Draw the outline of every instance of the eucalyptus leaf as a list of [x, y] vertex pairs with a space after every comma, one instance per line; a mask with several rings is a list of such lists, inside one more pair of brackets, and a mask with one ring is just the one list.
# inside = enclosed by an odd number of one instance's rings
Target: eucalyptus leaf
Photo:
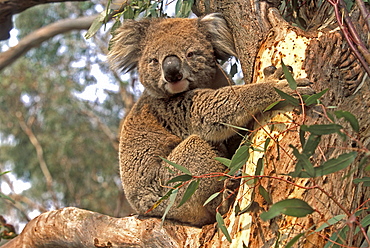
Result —
[[336, 124], [318, 124], [309, 126], [305, 125], [301, 125], [301, 127], [302, 131], [306, 131], [316, 135], [322, 135], [331, 134], [339, 132], [339, 131], [344, 128], [340, 125]]
[[361, 178], [357, 178], [353, 180], [353, 183], [357, 184], [361, 182], [363, 182], [363, 186], [367, 186], [366, 187], [370, 186], [370, 177], [365, 177]]
[[226, 227], [223, 219], [220, 213], [218, 211], [216, 214], [216, 222], [217, 220], [218, 227], [222, 232], [225, 236], [227, 240], [228, 240], [231, 244], [232, 240], [228, 231]]
[[217, 197], [220, 193], [221, 192], [217, 192], [213, 194], [204, 202], [203, 206], [207, 205], [207, 204]]
[[357, 155], [357, 152], [349, 152], [351, 153], [342, 154], [335, 158], [328, 160], [318, 167], [315, 167], [315, 176], [321, 176], [333, 173], [343, 169], [349, 166], [355, 159]]
[[269, 211], [262, 213], [260, 216], [262, 220], [266, 221], [278, 216], [278, 215], [283, 214], [290, 216], [297, 217], [303, 217], [314, 212], [314, 210], [310, 205], [309, 207], [308, 203], [300, 199], [296, 199], [294, 198], [292, 199], [286, 199], [278, 202], [274, 204], [270, 207]]
[[277, 93], [279, 94], [281, 98], [286, 100], [288, 102], [294, 106], [299, 106], [299, 100], [288, 94], [276, 88], [274, 88]]
[[333, 217], [324, 223], [319, 227], [315, 230], [315, 232], [319, 232], [330, 226], [331, 226], [339, 222], [340, 221], [344, 220], [344, 217], [345, 219], [347, 215], [341, 214], [343, 215], [337, 215]]
[[308, 157], [312, 156], [315, 152], [315, 151], [319, 144], [321, 140], [321, 136], [319, 135], [311, 134], [308, 138], [303, 147], [303, 149], [302, 153], [304, 154]]
[[161, 219], [162, 219], [161, 225], [162, 227], [166, 216], [171, 208], [173, 206], [178, 193], [178, 189], [176, 189], [172, 191], [169, 197], [169, 202]]
[[215, 157], [214, 159], [217, 161], [221, 162], [222, 164], [229, 168], [230, 166], [231, 160], [226, 158], [220, 157]]
[[260, 194], [268, 204], [271, 204], [272, 202], [270, 195], [265, 188], [261, 185], [260, 185], [258, 189], [259, 189], [259, 192]]
[[182, 166], [168, 160], [162, 157], [160, 157], [162, 160], [171, 165], [177, 169], [181, 171], [186, 174], [191, 175], [190, 171], [186, 168]]
[[200, 181], [200, 179], [197, 180], [193, 181], [192, 181], [187, 188], [178, 206], [176, 207], [179, 207], [183, 205], [195, 192], [198, 188]]
[[350, 124], [352, 128], [355, 132], [359, 132], [359, 125], [358, 121], [355, 116], [351, 113], [347, 111], [344, 111], [339, 110], [334, 112], [337, 118], [343, 118], [350, 123]]
[[288, 82], [290, 88], [294, 90], [298, 89], [297, 88], [297, 84], [288, 68], [287, 67], [284, 63], [282, 59], [281, 58], [281, 63], [282, 67], [285, 77]]
[[239, 147], [233, 156], [231, 160], [230, 166], [230, 170], [228, 173], [228, 175], [234, 175], [247, 161], [249, 157], [249, 149], [250, 147], [246, 145], [243, 145]]
[[318, 99], [322, 97], [328, 90], [329, 89], [326, 89], [318, 93], [314, 94], [310, 96], [306, 99], [305, 98], [304, 102], [306, 106], [310, 106], [310, 105], [318, 103]]
[[186, 174], [184, 175], [180, 175], [175, 177], [171, 179], [166, 183], [167, 185], [171, 183], [182, 181], [188, 181], [192, 179], [193, 177], [190, 175]]
[[303, 233], [301, 233], [292, 238], [285, 246], [284, 248], [289, 248], [293, 246], [305, 233], [304, 231]]

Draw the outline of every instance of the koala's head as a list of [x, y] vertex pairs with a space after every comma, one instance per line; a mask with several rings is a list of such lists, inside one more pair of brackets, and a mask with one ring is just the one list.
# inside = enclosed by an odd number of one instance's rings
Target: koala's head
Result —
[[139, 21], [125, 21], [123, 25], [116, 31], [116, 34], [112, 40], [112, 47], [109, 53], [109, 59], [113, 68], [128, 71], [137, 67], [140, 77], [141, 82], [151, 95], [157, 98], [165, 98], [189, 90], [197, 88], [211, 88], [216, 74], [216, 59], [220, 59], [225, 60], [231, 56], [235, 56], [235, 50], [232, 36], [225, 21], [220, 14], [211, 14], [202, 18], [194, 19], [182, 19], [178, 18], [168, 19], [146, 19]]

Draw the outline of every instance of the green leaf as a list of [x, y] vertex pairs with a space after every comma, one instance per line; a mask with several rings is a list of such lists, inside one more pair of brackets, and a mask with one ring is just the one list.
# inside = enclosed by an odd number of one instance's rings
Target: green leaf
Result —
[[353, 130], [358, 133], [359, 131], [359, 125], [358, 121], [355, 116], [351, 113], [347, 111], [344, 111], [339, 110], [334, 112], [337, 118], [343, 118], [348, 122], [349, 122]]
[[180, 17], [181, 14], [181, 10], [183, 2], [182, 0], [178, 0], [176, 3], [175, 8], [175, 15], [176, 17]]
[[154, 204], [150, 209], [145, 212], [147, 213], [158, 207], [160, 204], [162, 202], [170, 197], [173, 193], [173, 191], [177, 190], [180, 185], [181, 187], [182, 183], [180, 183], [176, 185], [171, 189], [163, 196], [157, 201]]
[[218, 227], [222, 232], [225, 236], [227, 240], [228, 240], [231, 244], [232, 240], [228, 231], [226, 227], [223, 219], [220, 213], [218, 211], [216, 214], [216, 219]]
[[192, 181], [187, 188], [185, 192], [181, 201], [177, 207], [179, 207], [183, 205], [195, 192], [198, 188], [200, 181], [200, 179], [199, 179], [195, 181]]
[[184, 175], [180, 175], [175, 177], [171, 179], [166, 183], [167, 185], [171, 183], [182, 181], [188, 181], [192, 179], [193, 177], [190, 175], [186, 174]]
[[186, 168], [182, 166], [168, 160], [164, 158], [159, 156], [162, 160], [171, 165], [182, 172], [188, 175], [191, 175], [190, 171]]
[[222, 164], [229, 168], [230, 166], [231, 160], [226, 158], [220, 157], [215, 157], [214, 159], [217, 161], [221, 162]]
[[348, 225], [347, 225], [342, 228], [342, 229], [337, 232], [333, 233], [331, 237], [330, 236], [328, 243], [323, 247], [325, 248], [334, 247], [339, 248], [343, 246], [340, 246], [329, 241], [333, 241], [340, 244], [343, 244], [343, 240], [345, 240], [346, 235], [349, 229]]
[[359, 168], [361, 168], [366, 164], [369, 157], [370, 157], [370, 153], [366, 153], [362, 159], [361, 159], [359, 164]]
[[263, 112], [265, 112], [269, 110], [270, 110], [281, 102], [279, 99], [278, 101], [276, 101], [271, 104], [264, 109]]
[[363, 182], [363, 186], [367, 186], [366, 187], [370, 186], [370, 177], [365, 177], [361, 178], [357, 178], [353, 180], [353, 183], [357, 184], [361, 182]]
[[3, 171], [5, 172], [0, 172], [0, 176], [4, 175], [5, 174], [12, 172], [10, 171]]
[[318, 103], [318, 99], [322, 97], [328, 90], [329, 89], [326, 89], [316, 94], [310, 96], [304, 101], [306, 106], [310, 106], [310, 105]]
[[265, 188], [261, 185], [259, 187], [259, 192], [260, 194], [268, 204], [272, 204], [272, 201], [270, 195]]
[[316, 124], [318, 125], [313, 125], [309, 126], [305, 125], [301, 125], [301, 127], [300, 127], [302, 131], [307, 131], [311, 133], [312, 134], [319, 135], [323, 135], [335, 133], [341, 132], [339, 131], [344, 128], [340, 125], [336, 124]]
[[231, 160], [230, 166], [230, 170], [228, 173], [228, 175], [234, 175], [247, 161], [249, 157], [249, 146], [245, 145], [243, 145], [239, 147], [233, 156]]
[[281, 214], [284, 214], [289, 216], [298, 217], [303, 217], [314, 212], [314, 209], [310, 206], [304, 201], [300, 199], [296, 199], [295, 198], [291, 199], [288, 199], [280, 201], [274, 204], [270, 207], [269, 211], [265, 212], [260, 215], [261, 219], [265, 221], [269, 220]]
[[300, 127], [299, 132], [299, 136], [300, 142], [302, 147], [304, 147], [306, 141], [305, 138], [305, 131], [303, 131]]
[[263, 157], [261, 158], [259, 158], [257, 162], [256, 170], [255, 171], [255, 175], [260, 175], [262, 174], [263, 164], [264, 166], [264, 161]]
[[169, 202], [162, 217], [161, 227], [162, 225], [163, 227], [163, 225], [165, 218], [169, 211], [172, 206], [173, 206], [178, 193], [178, 189], [174, 189], [171, 193], [169, 197]]
[[319, 232], [330, 226], [331, 226], [339, 222], [340, 221], [341, 221], [345, 218], [346, 218], [347, 215], [343, 215], [345, 214], [341, 215], [337, 215], [330, 219], [324, 223], [319, 227], [315, 230], [315, 232]]
[[217, 197], [220, 193], [221, 192], [217, 192], [213, 194], [204, 202], [203, 206], [207, 205], [207, 204]]
[[271, 138], [266, 138], [264, 145], [264, 150], [263, 148], [264, 152], [266, 152], [268, 147], [271, 140]]
[[301, 233], [292, 238], [286, 245], [285, 248], [289, 248], [293, 246], [305, 233], [304, 231], [303, 233]]
[[302, 153], [306, 155], [308, 157], [312, 156], [315, 152], [315, 151], [319, 144], [321, 140], [321, 136], [319, 135], [311, 134], [308, 138], [303, 147], [303, 149]]
[[273, 109], [282, 109], [290, 104], [289, 103], [288, 101], [283, 101], [279, 100], [271, 104], [262, 111], [265, 112], [270, 110]]
[[314, 168], [309, 159], [307, 156], [307, 155], [299, 153], [299, 151], [293, 146], [289, 146], [293, 148], [293, 155], [298, 159], [296, 167], [299, 166], [311, 177], [313, 177], [315, 176], [315, 172]]
[[294, 106], [299, 106], [299, 100], [288, 94], [276, 88], [274, 88], [277, 93], [279, 94], [281, 98], [286, 100], [288, 102]]
[[88, 39], [92, 37], [101, 27], [104, 23], [104, 21], [106, 17], [106, 12], [104, 11], [100, 13], [100, 15], [96, 18], [95, 18], [90, 27], [86, 33], [85, 35], [85, 39]]
[[350, 165], [355, 159], [357, 155], [357, 152], [349, 152], [351, 153], [342, 154], [335, 158], [328, 160], [318, 167], [315, 167], [315, 176], [321, 176], [333, 173], [343, 169]]
[[360, 222], [361, 226], [365, 228], [366, 227], [370, 225], [370, 214], [369, 214], [363, 218]]
[[[361, 226], [366, 229], [366, 227], [370, 225], [370, 214], [366, 215], [360, 222]], [[355, 234], [354, 232], [355, 236], [360, 230], [359, 226], [357, 226], [355, 230]], [[369, 233], [369, 228], [368, 231]]]
[[6, 195], [0, 192], [0, 198], [3, 198], [8, 200], [15, 204], [16, 203], [13, 199]]
[[251, 132], [251, 130], [246, 128], [240, 127], [226, 123], [221, 122], [222, 125], [223, 123], [223, 125], [231, 127], [242, 131]]
[[298, 89], [297, 88], [297, 84], [288, 68], [287, 67], [284, 63], [282, 59], [281, 58], [281, 63], [282, 67], [285, 77], [288, 82], [290, 88], [294, 90]]
[[124, 19], [134, 19], [135, 15], [134, 11], [131, 6], [127, 6], [124, 11], [123, 14]]

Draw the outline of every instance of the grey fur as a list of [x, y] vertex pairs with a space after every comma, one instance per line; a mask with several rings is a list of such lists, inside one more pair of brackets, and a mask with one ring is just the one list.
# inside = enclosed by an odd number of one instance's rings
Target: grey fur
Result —
[[[141, 83], [145, 86], [145, 91], [126, 118], [122, 128], [119, 153], [121, 178], [127, 199], [138, 214], [142, 215], [169, 190], [162, 186], [175, 175], [171, 174], [166, 167], [172, 167], [160, 159], [160, 156], [188, 168], [193, 175], [201, 175], [213, 172], [222, 172], [227, 168], [213, 158], [220, 156], [230, 157], [226, 144], [235, 134], [235, 130], [223, 123], [242, 127], [252, 120], [251, 116], [257, 113], [279, 98], [272, 87], [276, 87], [288, 92], [291, 91], [285, 80], [279, 81], [272, 79], [266, 83], [237, 86], [227, 86], [227, 80], [221, 80], [216, 58], [224, 59], [235, 54], [230, 31], [221, 16], [213, 14], [200, 19], [169, 19], [134, 21], [125, 22], [113, 40], [114, 44], [109, 55], [114, 67], [129, 70], [137, 65]], [[226, 212], [229, 204], [221, 204], [222, 200], [220, 196], [204, 207], [202, 205], [210, 195], [223, 189], [225, 184], [216, 178], [202, 179], [199, 188], [186, 204], [178, 208], [173, 207], [166, 217], [182, 222], [200, 226], [214, 222], [216, 207], [220, 205], [220, 212]], [[179, 74], [183, 76], [179, 82], [166, 82], [162, 62], [169, 56], [175, 56]], [[155, 209], [145, 215], [161, 217], [167, 205], [162, 203]], [[175, 207], [179, 202], [185, 189], [181, 189]]]

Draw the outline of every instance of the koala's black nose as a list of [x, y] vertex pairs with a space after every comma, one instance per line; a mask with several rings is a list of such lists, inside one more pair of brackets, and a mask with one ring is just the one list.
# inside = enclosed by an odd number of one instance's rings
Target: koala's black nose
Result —
[[167, 56], [164, 60], [162, 66], [164, 77], [167, 81], [172, 83], [180, 81], [183, 77], [183, 75], [181, 72], [181, 61], [177, 56], [173, 55], [169, 56]]

